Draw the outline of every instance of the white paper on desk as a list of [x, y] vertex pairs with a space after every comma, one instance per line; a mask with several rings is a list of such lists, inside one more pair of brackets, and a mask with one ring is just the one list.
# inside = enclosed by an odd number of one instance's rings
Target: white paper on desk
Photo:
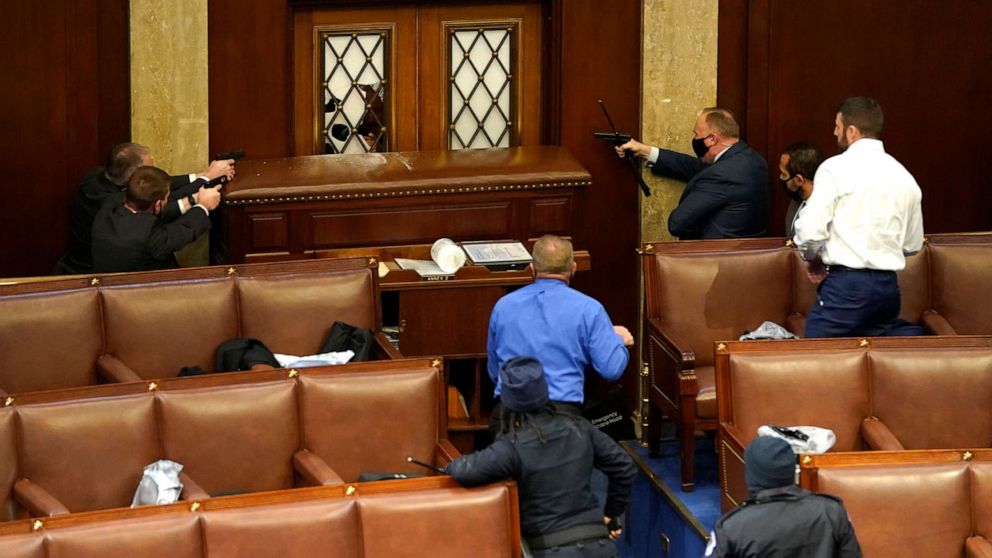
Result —
[[415, 271], [422, 277], [430, 277], [452, 275], [443, 270], [436, 262], [429, 260], [420, 260], [401, 258], [395, 258], [395, 263], [402, 269], [411, 269]]
[[474, 264], [492, 264], [518, 262], [528, 262], [533, 259], [521, 242], [502, 242], [500, 243], [463, 243], [462, 246], [469, 256]]

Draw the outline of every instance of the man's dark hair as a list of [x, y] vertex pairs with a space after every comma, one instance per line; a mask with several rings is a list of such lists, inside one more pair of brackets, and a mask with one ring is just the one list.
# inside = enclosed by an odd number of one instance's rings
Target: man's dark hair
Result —
[[168, 173], [158, 168], [150, 166], [141, 166], [134, 171], [130, 178], [126, 192], [126, 200], [135, 210], [144, 211], [151, 207], [155, 202], [165, 199], [170, 191], [171, 182]]
[[808, 181], [812, 181], [818, 168], [825, 158], [823, 153], [816, 144], [809, 142], [797, 142], [786, 147], [782, 154], [788, 155], [789, 159], [786, 165], [786, 169], [790, 176], [801, 175]]
[[705, 115], [705, 122], [722, 136], [732, 138], [738, 138], [740, 135], [740, 129], [733, 112], [727, 109], [716, 107], [710, 107], [702, 109], [701, 114]]
[[139, 144], [133, 143], [122, 143], [115, 146], [111, 151], [108, 157], [105, 171], [109, 179], [116, 184], [121, 185], [127, 184], [132, 174], [138, 167], [142, 165], [143, 157], [150, 152], [149, 148]]
[[573, 254], [571, 241], [551, 234], [543, 236], [535, 242], [532, 255], [534, 268], [537, 273], [568, 274], [572, 273]]
[[850, 126], [856, 127], [865, 138], [879, 138], [882, 131], [884, 122], [883, 112], [878, 102], [869, 97], [861, 96], [847, 98], [839, 106], [837, 112], [841, 114], [841, 120], [845, 127]]

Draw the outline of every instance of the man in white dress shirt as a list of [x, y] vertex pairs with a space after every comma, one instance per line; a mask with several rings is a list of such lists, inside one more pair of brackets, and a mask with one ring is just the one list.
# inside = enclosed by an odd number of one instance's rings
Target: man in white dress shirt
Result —
[[805, 337], [877, 336], [886, 335], [923, 335], [922, 328], [899, 318], [901, 298], [895, 273], [906, 266], [905, 257], [921, 250], [923, 239], [921, 191], [912, 175], [885, 150], [879, 138], [883, 123], [883, 111], [875, 100], [867, 97], [853, 97], [845, 100], [837, 111], [834, 131], [841, 153], [826, 160], [817, 170], [814, 180], [816, 186], [796, 220], [794, 241], [807, 263], [808, 276], [818, 287], [818, 293], [806, 322]]

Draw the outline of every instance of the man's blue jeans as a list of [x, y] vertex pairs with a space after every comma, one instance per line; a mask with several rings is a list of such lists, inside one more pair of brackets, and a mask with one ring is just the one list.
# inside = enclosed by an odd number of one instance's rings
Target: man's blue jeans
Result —
[[805, 338], [823, 337], [924, 335], [922, 327], [899, 318], [901, 299], [896, 272], [861, 269], [853, 269], [840, 266], [831, 266], [828, 275], [819, 286], [817, 295], [806, 322]]

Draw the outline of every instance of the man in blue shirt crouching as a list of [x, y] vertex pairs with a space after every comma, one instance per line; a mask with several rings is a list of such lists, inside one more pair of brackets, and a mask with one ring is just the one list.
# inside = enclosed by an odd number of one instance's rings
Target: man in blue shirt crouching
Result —
[[[543, 365], [547, 380], [550, 400], [555, 403], [574, 405], [576, 412], [584, 401], [584, 372], [590, 365], [607, 381], [617, 381], [628, 364], [629, 355], [627, 347], [633, 344], [633, 337], [626, 327], [613, 325], [601, 303], [568, 286], [576, 269], [571, 242], [554, 235], [544, 235], [535, 244], [530, 268], [535, 277], [534, 282], [502, 297], [491, 312], [488, 336], [488, 374], [495, 384], [495, 397], [501, 394], [499, 371], [502, 364], [515, 357], [528, 355], [537, 357]], [[493, 411], [496, 419], [500, 409]]]

